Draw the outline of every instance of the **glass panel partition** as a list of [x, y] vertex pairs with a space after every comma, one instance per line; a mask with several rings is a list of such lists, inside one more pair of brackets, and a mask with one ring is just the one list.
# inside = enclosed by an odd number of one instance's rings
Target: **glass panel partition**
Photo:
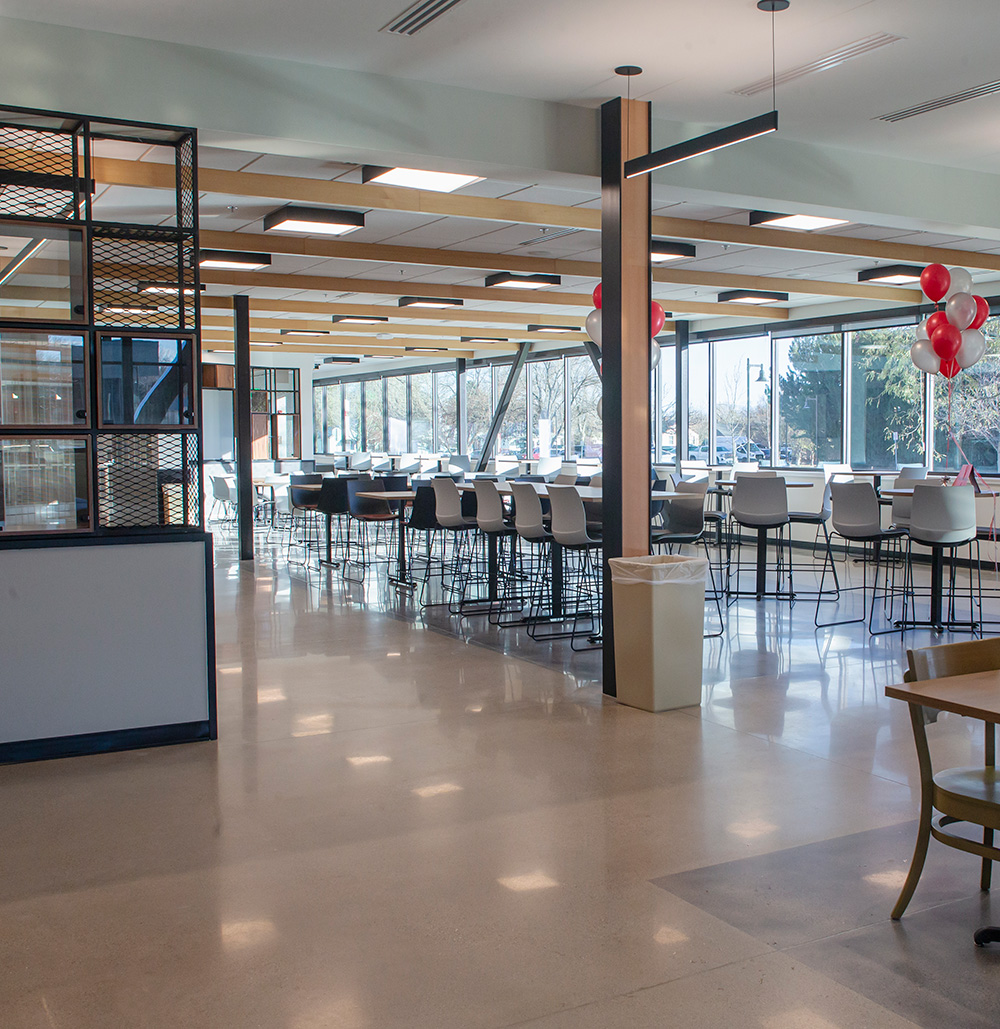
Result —
[[83, 249], [83, 237], [79, 230], [12, 223], [0, 223], [0, 318], [54, 322], [86, 320]]
[[87, 420], [86, 401], [86, 372], [84, 338], [80, 336], [66, 336], [4, 330], [0, 335], [0, 424], [27, 426], [68, 426], [85, 424]]
[[73, 437], [15, 438], [0, 438], [0, 529], [5, 533], [40, 531], [78, 531], [92, 528], [88, 484], [88, 447], [86, 439]]
[[100, 342], [101, 421], [103, 425], [146, 425], [191, 424], [195, 420], [192, 405], [193, 387], [193, 341], [188, 338], [161, 339], [126, 336], [102, 336]]
[[839, 333], [779, 339], [776, 345], [778, 385], [778, 455], [772, 462], [777, 465], [816, 467], [822, 462], [840, 462], [842, 451], [842, 339]]

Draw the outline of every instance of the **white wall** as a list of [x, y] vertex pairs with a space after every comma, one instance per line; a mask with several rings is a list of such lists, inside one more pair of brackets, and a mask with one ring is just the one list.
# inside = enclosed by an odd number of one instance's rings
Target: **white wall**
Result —
[[0, 620], [0, 742], [22, 741], [205, 720], [208, 716], [208, 690], [205, 543], [196, 542], [70, 546], [0, 551], [0, 580], [4, 585], [3, 616]]

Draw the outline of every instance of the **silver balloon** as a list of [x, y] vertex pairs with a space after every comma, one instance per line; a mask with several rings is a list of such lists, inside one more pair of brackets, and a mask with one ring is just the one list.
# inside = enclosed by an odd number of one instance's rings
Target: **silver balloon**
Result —
[[910, 352], [911, 360], [918, 369], [929, 374], [936, 374], [940, 371], [941, 359], [935, 352], [929, 340], [919, 339], [912, 344]]
[[916, 332], [916, 338], [919, 340], [927, 340], [931, 337], [927, 327], [927, 319], [926, 319], [918, 325]]
[[602, 313], [601, 309], [594, 309], [587, 317], [585, 325], [585, 329], [591, 340], [600, 348], [602, 345]]
[[951, 294], [946, 304], [946, 316], [950, 324], [962, 331], [968, 329], [977, 316], [977, 306], [975, 298], [968, 293], [960, 292]]
[[655, 340], [652, 342], [651, 353], [651, 363], [650, 368], [654, 372], [661, 360], [661, 347]]
[[956, 267], [949, 269], [951, 279], [949, 288], [944, 299], [947, 300], [956, 293], [973, 293], [973, 283], [971, 275], [965, 268]]
[[956, 360], [960, 368], [968, 368], [975, 364], [984, 356], [986, 349], [986, 343], [984, 335], [980, 330], [965, 329], [962, 333], [962, 342]]

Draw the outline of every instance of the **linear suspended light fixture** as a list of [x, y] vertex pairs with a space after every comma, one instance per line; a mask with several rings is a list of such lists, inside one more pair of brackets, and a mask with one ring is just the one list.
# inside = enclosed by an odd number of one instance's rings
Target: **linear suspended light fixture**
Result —
[[[329, 356], [323, 358], [322, 364], [329, 364], [340, 363], [347, 364], [355, 364], [360, 363], [360, 357]], [[319, 368], [320, 364], [315, 367]]]
[[498, 272], [485, 277], [485, 287], [495, 286], [530, 289], [538, 289], [561, 284], [561, 276], [551, 274], [526, 274], [506, 272]]
[[423, 353], [434, 353], [447, 352], [448, 348], [440, 347], [418, 347], [420, 346], [412, 347], [408, 346], [404, 348], [404, 352]]
[[398, 307], [414, 307], [419, 308], [442, 309], [464, 306], [464, 301], [460, 299], [406, 296], [398, 298]]
[[860, 270], [857, 277], [859, 283], [868, 282], [879, 282], [890, 284], [904, 285], [919, 282], [923, 267], [916, 265], [894, 264]]
[[280, 231], [332, 235], [344, 235], [365, 226], [365, 214], [356, 211], [328, 209], [287, 205], [266, 215], [263, 221], [264, 231]]
[[480, 336], [460, 336], [460, 342], [467, 343], [505, 343], [510, 340], [507, 338]]
[[272, 255], [265, 253], [245, 252], [229, 250], [200, 249], [199, 254], [199, 265], [204, 268], [217, 269], [252, 270], [270, 266], [272, 262]]
[[302, 337], [324, 337], [332, 335], [332, 331], [325, 330], [289, 329], [281, 329], [279, 334], [284, 335]]
[[765, 305], [775, 302], [787, 302], [789, 298], [788, 293], [757, 290], [732, 290], [721, 292], [716, 296], [719, 303], [731, 302], [736, 303]]
[[385, 323], [390, 320], [387, 316], [338, 315], [337, 315], [333, 315], [331, 319], [334, 324], [343, 324], [366, 325]]
[[159, 313], [160, 309], [158, 306], [141, 304], [100, 304], [96, 305], [97, 314], [106, 315], [140, 316]]
[[[145, 294], [160, 295], [177, 295], [180, 291], [186, 296], [193, 295], [195, 291], [193, 285], [186, 285], [181, 288], [178, 283], [147, 281], [140, 281], [137, 285], [138, 292]], [[199, 284], [199, 291], [204, 291], [206, 287], [205, 284]]]
[[848, 220], [836, 218], [803, 214], [784, 214], [760, 211], [750, 211], [749, 226], [763, 226], [799, 230], [810, 231], [848, 224]]
[[448, 193], [476, 182], [483, 181], [482, 176], [430, 171], [399, 167], [366, 166], [362, 166], [362, 182], [396, 186]]
[[545, 332], [556, 333], [577, 332], [581, 331], [580, 326], [576, 325], [555, 325], [533, 324], [527, 324], [527, 332]]
[[696, 247], [691, 244], [664, 240], [652, 239], [650, 253], [650, 260], [654, 263], [659, 263], [687, 258], [696, 257]]
[[627, 161], [624, 166], [625, 179], [629, 179], [737, 144], [776, 131], [778, 127], [778, 113], [776, 109], [767, 113], [708, 133], [692, 139]]

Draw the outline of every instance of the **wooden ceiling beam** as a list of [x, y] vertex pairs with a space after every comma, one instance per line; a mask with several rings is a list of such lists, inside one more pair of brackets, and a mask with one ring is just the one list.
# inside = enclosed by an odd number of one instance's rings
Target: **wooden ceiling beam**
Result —
[[[199, 168], [200, 191], [292, 202], [357, 208], [392, 210], [520, 224], [600, 230], [600, 210], [503, 199], [474, 197], [375, 185]], [[923, 264], [934, 262], [1000, 272], [1000, 254], [984, 254], [975, 252], [784, 229], [744, 226], [654, 215], [651, 226], [653, 235], [806, 252]], [[93, 174], [100, 183], [172, 190], [175, 182], [172, 166], [99, 157], [93, 161]]]
[[[538, 258], [514, 255], [354, 242], [346, 240], [325, 240], [243, 233], [206, 231], [201, 233], [202, 246], [213, 248], [335, 259], [382, 262], [394, 264], [553, 274], [601, 279], [601, 263], [566, 259]], [[922, 302], [922, 294], [919, 290], [865, 283], [840, 283], [819, 280], [706, 272], [695, 268], [669, 268], [653, 268], [653, 282], [711, 287], [757, 289], [812, 295], [824, 295], [912, 304]]]
[[[249, 288], [270, 288], [330, 292], [350, 292], [398, 296], [405, 295], [519, 303], [522, 298], [499, 296], [496, 288], [379, 280], [252, 272], [231, 272], [205, 270], [201, 280], [206, 283]], [[789, 317], [788, 309], [727, 303], [663, 300], [664, 306], [674, 312], [725, 317], [742, 317], [758, 320], [783, 320]], [[533, 293], [530, 299], [532, 303], [593, 308], [592, 295], [546, 291]]]
[[[477, 355], [474, 351], [449, 349], [445, 352], [429, 354], [416, 354], [401, 347], [332, 347], [324, 345], [318, 347], [302, 344], [282, 344], [276, 347], [271, 341], [251, 339], [251, 348], [278, 353], [301, 353], [305, 354], [339, 356], [352, 356], [378, 358], [395, 357], [438, 357], [450, 360], [461, 358], [472, 359]], [[202, 340], [202, 349], [209, 352], [233, 350], [233, 341], [231, 337], [221, 337]]]

